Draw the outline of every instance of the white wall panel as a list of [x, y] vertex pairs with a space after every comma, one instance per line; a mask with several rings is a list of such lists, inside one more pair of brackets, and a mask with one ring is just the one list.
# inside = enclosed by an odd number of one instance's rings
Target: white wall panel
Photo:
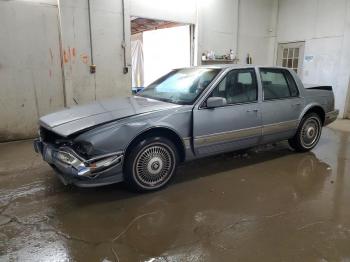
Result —
[[237, 38], [237, 29], [238, 7], [238, 0], [222, 0], [218, 1], [210, 0], [206, 0], [202, 1], [198, 0], [198, 13], [197, 24], [196, 24], [198, 32], [198, 61], [200, 61], [202, 53], [206, 51], [213, 51], [218, 55], [228, 54], [230, 49], [236, 50]]
[[[124, 96], [130, 94], [131, 74], [123, 74], [123, 51], [122, 4], [121, 0], [91, 0], [92, 44], [96, 74], [90, 74], [91, 54], [87, 0], [60, 0], [60, 14], [58, 14], [57, 0], [30, 0], [26, 1], [0, 1], [0, 102], [0, 140], [29, 137], [35, 134], [37, 120], [39, 116], [64, 107], [63, 87], [65, 88], [67, 105], [81, 104], [111, 96]], [[239, 5], [237, 0], [125, 0], [126, 48], [126, 62], [130, 69], [130, 16], [136, 16], [192, 24], [196, 26], [197, 53], [199, 61], [202, 52], [213, 50], [217, 55], [227, 54], [230, 48], [237, 52], [243, 64], [248, 52], [252, 55], [254, 63], [271, 65], [275, 63], [275, 51], [278, 43], [283, 42], [306, 41], [305, 55], [312, 55], [315, 59], [304, 67], [304, 80], [309, 83], [332, 84], [335, 90], [337, 105], [343, 113], [350, 71], [350, 0], [241, 0]], [[64, 82], [62, 77], [58, 23], [58, 16], [60, 17]]]
[[318, 0], [317, 9], [317, 15], [315, 21], [315, 28], [314, 37], [317, 38], [333, 36], [340, 36], [344, 34], [344, 30], [345, 20], [347, 8], [346, 9], [347, 0], [331, 0], [333, 1], [325, 0]]
[[89, 66], [91, 63], [89, 30], [88, 23], [88, 15], [87, 0], [71, 1], [64, 1], [60, 1], [60, 11], [62, 38], [62, 46], [63, 64], [67, 106], [74, 105], [76, 100], [77, 103], [86, 103], [94, 100], [96, 96], [95, 91], [95, 76], [90, 74], [89, 70]]
[[317, 10], [317, 0], [310, 0], [306, 1], [302, 0], [279, 0], [279, 4], [278, 37], [281, 42], [285, 41], [289, 41], [289, 39], [293, 39], [295, 41], [302, 41], [310, 38], [313, 36], [315, 27]]
[[[93, 44], [94, 56], [94, 61], [97, 67], [96, 76], [96, 99], [103, 99], [112, 96], [126, 96], [131, 94], [131, 73], [125, 74], [123, 74], [123, 59], [122, 38], [123, 40], [122, 23], [123, 19], [122, 14], [118, 11], [119, 7], [113, 5], [110, 9], [112, 11], [106, 12], [94, 7], [92, 15]], [[127, 39], [129, 49], [130, 43], [130, 36]], [[131, 67], [129, 67], [130, 71], [131, 72]]]
[[350, 0], [334, 0], [330, 1], [324, 0], [310, 0], [306, 1], [300, 0], [279, 0], [279, 9], [277, 39], [277, 43], [303, 41], [305, 41], [305, 51], [304, 56], [312, 58], [310, 62], [304, 60], [304, 66], [302, 74], [303, 81], [310, 84], [329, 84], [333, 86], [336, 100], [336, 106], [340, 111], [340, 116], [344, 116], [345, 106], [345, 102], [348, 91], [350, 71], [350, 53], [349, 48], [350, 44], [349, 40], [350, 30], [349, 22], [350, 16]]
[[276, 24], [278, 1], [276, 0], [246, 0], [240, 1], [239, 12], [239, 34], [238, 38], [239, 44], [238, 52], [241, 64], [246, 63], [246, 57], [248, 53], [251, 55], [254, 64], [265, 65], [273, 65], [274, 63], [273, 59], [274, 53], [276, 30]]
[[35, 1], [31, 2], [27, 1], [0, 1], [0, 121], [0, 141], [26, 138], [31, 137], [36, 134], [37, 128], [37, 121], [40, 116], [62, 108], [64, 103], [61, 64], [59, 44], [58, 15], [58, 9], [54, 1]]
[[[344, 34], [343, 38], [341, 56], [339, 64], [339, 70], [337, 80], [337, 86], [339, 87], [336, 92], [336, 96], [339, 101], [344, 101], [343, 112], [344, 110], [344, 117], [350, 118], [350, 47], [350, 0], [348, 0], [346, 8], [346, 19], [344, 25]], [[339, 99], [340, 96], [343, 99]], [[342, 109], [341, 105], [339, 108]]]

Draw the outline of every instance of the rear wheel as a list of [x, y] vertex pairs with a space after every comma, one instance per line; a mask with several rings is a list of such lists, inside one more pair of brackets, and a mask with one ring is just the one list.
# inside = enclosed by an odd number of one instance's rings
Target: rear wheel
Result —
[[175, 173], [178, 161], [178, 154], [175, 146], [169, 139], [162, 137], [149, 137], [144, 139], [143, 139], [133, 145], [128, 156], [126, 156], [125, 169], [125, 180], [129, 187], [138, 191], [151, 191], [159, 189], [166, 185], [174, 173]]
[[317, 144], [320, 138], [322, 129], [322, 123], [320, 117], [315, 113], [310, 113], [303, 117], [296, 134], [293, 138], [288, 140], [289, 141], [289, 145], [298, 152], [305, 152], [310, 150], [314, 148]]

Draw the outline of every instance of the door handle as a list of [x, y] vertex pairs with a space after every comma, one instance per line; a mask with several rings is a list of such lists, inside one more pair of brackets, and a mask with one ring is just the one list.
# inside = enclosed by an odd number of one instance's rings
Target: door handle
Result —
[[252, 109], [250, 110], [245, 111], [248, 112], [254, 112], [256, 113], [260, 110], [256, 109]]
[[296, 103], [294, 104], [290, 105], [293, 107], [301, 106], [301, 103]]

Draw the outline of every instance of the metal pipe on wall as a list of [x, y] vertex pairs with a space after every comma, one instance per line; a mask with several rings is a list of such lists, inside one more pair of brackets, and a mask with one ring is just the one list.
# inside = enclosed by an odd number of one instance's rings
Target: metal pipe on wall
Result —
[[238, 59], [239, 55], [239, 42], [240, 26], [240, 9], [241, 5], [240, 0], [238, 0], [237, 3], [237, 19], [236, 17], [237, 21], [236, 26], [237, 26], [236, 31], [236, 56]]
[[89, 29], [90, 47], [90, 54], [91, 58], [90, 73], [92, 73], [92, 74], [96, 72], [96, 65], [94, 63], [93, 49], [92, 38], [92, 34], [91, 17], [91, 9], [90, 0], [88, 0], [88, 15]]
[[63, 98], [63, 106], [66, 107], [67, 107], [67, 95], [65, 79], [64, 65], [63, 56], [62, 34], [62, 30], [61, 19], [62, 16], [61, 11], [60, 1], [58, 1], [58, 28], [59, 46], [60, 57], [61, 69], [62, 82]]
[[122, 25], [123, 39], [122, 43], [123, 53], [123, 73], [126, 74], [128, 73], [128, 68], [126, 62], [126, 38], [125, 21], [125, 0], [122, 0]]

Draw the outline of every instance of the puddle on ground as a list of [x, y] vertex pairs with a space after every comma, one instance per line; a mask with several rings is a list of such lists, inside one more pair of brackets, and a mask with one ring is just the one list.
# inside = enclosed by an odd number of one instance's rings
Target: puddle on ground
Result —
[[[0, 232], [0, 260], [73, 261], [234, 261], [246, 260], [273, 261], [344, 261], [350, 259], [350, 207], [348, 203], [350, 183], [350, 145], [349, 134], [326, 128], [316, 149], [308, 153], [298, 154], [291, 151], [285, 143], [260, 147], [239, 154], [231, 153], [189, 162], [180, 167], [177, 175], [166, 189], [154, 193], [138, 194], [128, 192], [122, 184], [92, 189], [80, 189], [73, 187], [64, 187], [54, 175], [53, 171], [33, 153], [30, 141], [0, 146]], [[16, 156], [20, 161], [19, 165], [15, 160]]]

